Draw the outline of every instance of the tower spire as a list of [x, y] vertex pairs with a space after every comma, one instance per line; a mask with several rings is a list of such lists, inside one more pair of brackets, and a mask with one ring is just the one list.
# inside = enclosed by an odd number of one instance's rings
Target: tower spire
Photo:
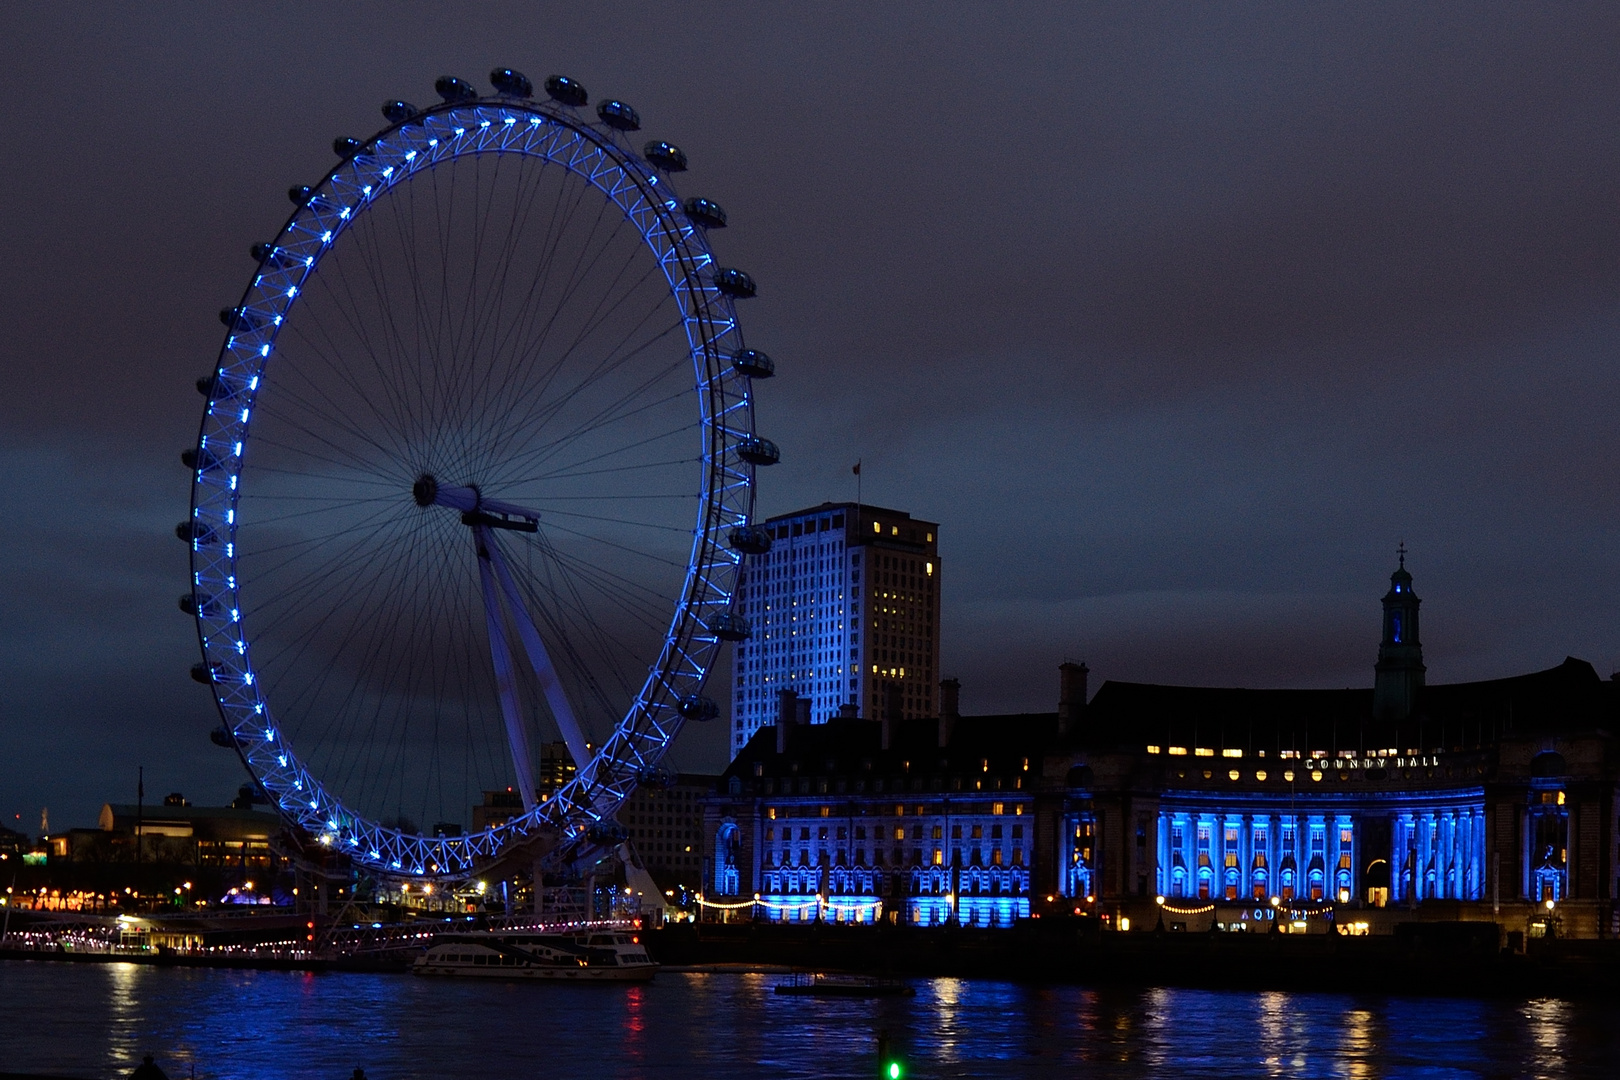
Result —
[[1412, 588], [1412, 575], [1403, 567], [1406, 550], [1403, 540], [1398, 547], [1398, 567], [1391, 577], [1391, 588], [1383, 599], [1383, 632], [1375, 668], [1374, 713], [1376, 718], [1400, 721], [1410, 716], [1416, 707], [1418, 696], [1424, 685], [1426, 669], [1423, 663], [1419, 627], [1419, 600]]

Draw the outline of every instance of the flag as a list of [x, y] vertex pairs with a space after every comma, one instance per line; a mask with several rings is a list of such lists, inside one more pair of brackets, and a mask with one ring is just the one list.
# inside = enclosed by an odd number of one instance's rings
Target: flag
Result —
[[859, 476], [861, 473], [861, 463], [858, 461], [853, 467], [852, 471], [854, 475]]

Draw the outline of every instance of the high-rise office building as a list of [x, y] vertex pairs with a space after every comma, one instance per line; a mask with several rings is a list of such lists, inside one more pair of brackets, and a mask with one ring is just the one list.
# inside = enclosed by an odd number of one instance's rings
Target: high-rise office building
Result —
[[852, 503], [830, 503], [771, 518], [762, 524], [772, 539], [771, 551], [746, 557], [740, 589], [740, 609], [752, 625], [752, 636], [735, 649], [730, 748], [735, 755], [761, 725], [775, 723], [786, 690], [811, 724], [839, 715], [908, 718], [937, 715], [941, 563], [937, 553], [937, 525], [894, 510]]

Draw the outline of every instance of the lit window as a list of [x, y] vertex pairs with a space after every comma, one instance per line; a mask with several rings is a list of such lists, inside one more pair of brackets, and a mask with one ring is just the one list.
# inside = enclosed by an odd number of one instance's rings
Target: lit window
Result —
[[1146, 752], [1151, 755], [1156, 755], [1161, 753], [1161, 747], [1157, 745], [1153, 745], [1149, 744], [1146, 749]]
[[1262, 782], [1266, 781], [1268, 776], [1267, 772], [1264, 770], [1258, 770], [1255, 774], [1256, 780]]
[[1284, 770], [1283, 777], [1286, 782], [1293, 782], [1295, 778], [1295, 774], [1292, 769]]
[[1222, 749], [1222, 756], [1228, 758], [1241, 758], [1244, 752], [1240, 749]]
[[1239, 780], [1241, 773], [1237, 770], [1231, 770], [1228, 775], [1230, 780], [1235, 781]]
[[1214, 757], [1214, 751], [1210, 748], [1195, 748], [1195, 755], [1201, 757]]
[[1311, 774], [1311, 778], [1313, 782], [1320, 782], [1323, 775], [1320, 770], [1313, 770]]
[[1005, 811], [1004, 803], [1000, 802], [996, 802], [992, 804], [992, 815], [1003, 815]]
[[1184, 756], [1188, 753], [1187, 748], [1178, 746], [1170, 746], [1167, 751], [1170, 756]]
[[881, 534], [881, 524], [874, 521], [873, 524], [874, 533]]

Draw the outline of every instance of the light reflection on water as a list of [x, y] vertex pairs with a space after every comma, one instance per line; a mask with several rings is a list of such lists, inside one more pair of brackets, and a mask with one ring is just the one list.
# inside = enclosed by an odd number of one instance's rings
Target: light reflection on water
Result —
[[1052, 1076], [1142, 1080], [1161, 1077], [1388, 1078], [1609, 1077], [1620, 1073], [1620, 1031], [1609, 1003], [1521, 1002], [1179, 990], [1101, 990], [945, 979], [917, 981], [917, 998], [858, 1001], [780, 997], [770, 993], [777, 976], [663, 974], [650, 986], [621, 987], [426, 980], [402, 976], [213, 971], [91, 964], [0, 962], [0, 1035], [6, 1070], [89, 1077], [126, 1075], [145, 1052], [154, 1052], [171, 1076], [252, 1080], [306, 1077], [346, 1078], [357, 1065], [373, 1080], [413, 1077], [541, 1078], [592, 1077], [728, 1080], [875, 1076], [875, 1033], [886, 1028], [914, 1078]]

